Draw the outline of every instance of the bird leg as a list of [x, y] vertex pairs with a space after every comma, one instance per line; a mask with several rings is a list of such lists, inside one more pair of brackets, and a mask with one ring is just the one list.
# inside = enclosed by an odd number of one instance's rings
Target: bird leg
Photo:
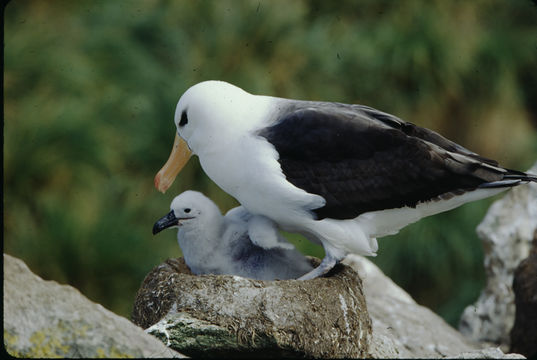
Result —
[[318, 266], [309, 272], [298, 278], [297, 280], [310, 280], [324, 275], [330, 271], [338, 262], [339, 260], [332, 256], [327, 254]]
[[259, 215], [253, 215], [248, 221], [248, 233], [252, 243], [265, 249], [271, 249], [280, 248], [286, 250], [290, 250], [294, 249], [294, 245], [288, 242], [279, 235], [277, 225], [267, 217]]
[[[328, 273], [335, 265], [341, 261], [346, 257], [348, 253], [340, 249], [331, 246], [324, 241], [323, 246], [325, 251], [325, 255], [320, 264], [314, 269], [298, 278], [297, 280], [309, 280], [317, 278], [322, 276]], [[316, 239], [311, 235], [305, 235], [309, 239]]]

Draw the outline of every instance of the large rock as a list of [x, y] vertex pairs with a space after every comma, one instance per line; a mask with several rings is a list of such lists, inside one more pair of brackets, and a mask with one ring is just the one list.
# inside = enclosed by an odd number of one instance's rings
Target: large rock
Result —
[[45, 281], [31, 272], [22, 261], [4, 253], [4, 345], [10, 355], [18, 357], [68, 357], [72, 358], [107, 357], [185, 357], [166, 347], [160, 342], [126, 319], [116, 315], [87, 299], [72, 287], [59, 284], [53, 281]]
[[[534, 232], [537, 228], [537, 183], [524, 184], [511, 190], [502, 198], [493, 203], [484, 219], [478, 227], [477, 232], [483, 244], [485, 255], [485, 268], [487, 275], [487, 284], [476, 303], [466, 308], [461, 318], [459, 329], [465, 336], [478, 341], [484, 341], [501, 345], [504, 350], [509, 349], [510, 333], [514, 323], [515, 315], [514, 293], [512, 287], [514, 271], [522, 260], [528, 257]], [[537, 173], [537, 163], [528, 172]]]
[[514, 353], [504, 354], [500, 348], [491, 347], [483, 349], [470, 351], [461, 353], [455, 356], [450, 356], [446, 359], [525, 359], [524, 355]]
[[376, 358], [426, 358], [465, 357], [461, 353], [478, 358], [524, 358], [519, 355], [504, 355], [500, 349], [487, 349], [487, 346], [468, 339], [450, 326], [441, 318], [427, 308], [419, 305], [403, 290], [384, 274], [377, 266], [367, 259], [360, 256], [352, 255], [347, 257], [345, 263], [355, 268], [362, 278], [368, 309], [373, 325], [373, 332], [370, 338], [369, 357]]
[[256, 357], [357, 358], [367, 356], [371, 325], [363, 295], [361, 282], [355, 271], [347, 266], [339, 265], [331, 272], [330, 277], [304, 281], [291, 280], [275, 281], [264, 281], [247, 279], [235, 276], [212, 275], [192, 276], [182, 259], [170, 259], [151, 271], [145, 279], [136, 297], [132, 320], [150, 333], [160, 338], [171, 347], [188, 355], [199, 357], [246, 356], [255, 352]]
[[515, 299], [516, 311], [515, 322], [511, 334], [511, 351], [523, 354], [529, 358], [537, 358], [537, 229], [534, 234], [533, 244], [530, 254], [516, 269], [513, 284], [513, 289], [515, 293]]
[[[358, 357], [341, 350], [352, 346], [352, 337], [347, 334], [347, 326], [360, 348], [360, 357], [381, 358], [494, 358], [519, 359], [524, 357], [518, 354], [505, 354], [500, 350], [468, 339], [427, 308], [419, 305], [370, 261], [360, 256], [349, 256], [344, 263], [357, 271], [363, 279], [363, 293], [367, 301], [368, 311], [366, 312], [361, 301], [356, 301], [356, 293], [350, 298], [340, 298], [328, 282], [340, 282], [341, 269], [332, 277], [314, 280], [315, 293], [305, 289], [310, 282], [290, 281], [264, 282], [229, 276], [192, 276], [182, 259], [170, 259], [157, 267], [147, 276], [136, 297], [133, 320], [172, 348], [196, 357], [206, 357], [253, 355], [263, 358], [302, 357]], [[372, 321], [372, 334], [366, 326], [360, 337], [358, 328], [363, 320], [360, 315], [368, 312]], [[354, 313], [350, 308], [352, 303], [358, 307]], [[315, 347], [323, 347], [326, 351], [318, 351]], [[346, 286], [357, 286], [349, 282]], [[313, 310], [305, 311], [309, 305]]]

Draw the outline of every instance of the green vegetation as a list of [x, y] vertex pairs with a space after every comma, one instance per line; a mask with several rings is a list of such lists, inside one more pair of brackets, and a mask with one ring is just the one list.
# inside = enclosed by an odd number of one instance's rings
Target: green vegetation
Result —
[[[168, 257], [180, 256], [173, 230], [152, 238], [152, 223], [167, 211], [173, 196], [189, 188], [202, 191], [226, 210], [238, 204], [206, 178], [194, 157], [166, 196], [153, 189], [153, 176], [168, 157], [174, 135], [173, 115], [178, 97], [190, 86], [205, 79], [223, 79], [252, 92], [285, 97], [367, 104], [437, 131], [471, 149], [512, 168], [526, 169], [537, 159], [537, 8], [530, 0], [422, 1], [194, 1], [19, 1], [11, 1], [5, 10], [4, 101], [4, 251], [21, 258], [40, 276], [73, 285], [90, 298], [123, 315], [129, 316], [136, 289], [150, 269]], [[403, 230], [400, 234], [379, 240], [380, 250], [375, 262], [421, 303], [431, 307], [455, 325], [463, 308], [477, 297], [484, 282], [481, 246], [474, 231], [491, 201], [485, 200], [424, 220]], [[294, 240], [304, 252], [322, 257], [322, 250], [305, 240]]]

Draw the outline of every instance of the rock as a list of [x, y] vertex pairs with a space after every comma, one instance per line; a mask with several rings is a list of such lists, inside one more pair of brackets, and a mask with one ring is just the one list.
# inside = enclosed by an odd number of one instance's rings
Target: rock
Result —
[[446, 359], [525, 359], [524, 355], [518, 354], [504, 354], [500, 348], [489, 347], [484, 349], [464, 352], [456, 356], [450, 356]]
[[118, 316], [87, 299], [72, 287], [59, 284], [53, 281], [45, 281], [30, 271], [24, 262], [4, 253], [4, 345], [9, 354], [16, 357], [69, 357], [73, 358], [106, 357], [185, 357], [166, 347], [156, 339], [148, 335], [141, 329], [123, 317]]
[[331, 272], [329, 277], [305, 281], [290, 280], [276, 281], [264, 281], [247, 279], [235, 276], [219, 275], [192, 276], [182, 259], [170, 259], [156, 267], [148, 274], [136, 296], [132, 319], [135, 323], [147, 329], [146, 331], [158, 337], [174, 349], [194, 357], [254, 356], [264, 358], [277, 357], [344, 358], [357, 358], [367, 356], [371, 325], [364, 299], [361, 282], [355, 271], [347, 266], [339, 265]]
[[[132, 319], [171, 347], [194, 357], [254, 356], [263, 358], [306, 357], [435, 358], [524, 358], [517, 354], [505, 354], [500, 350], [467, 339], [430, 310], [418, 304], [370, 261], [360, 256], [349, 256], [345, 261], [345, 267], [337, 269], [333, 277], [313, 280], [315, 292], [311, 292], [307, 287], [310, 282], [286, 281], [265, 282], [230, 276], [192, 276], [182, 259], [170, 259], [149, 273], [137, 295]], [[346, 298], [340, 290], [331, 289], [329, 282], [343, 283], [341, 276], [354, 276], [349, 267], [355, 269], [363, 278], [363, 292], [367, 300], [368, 312], [360, 299], [363, 293], [358, 291]], [[353, 336], [360, 350], [345, 353], [343, 349], [351, 347]], [[372, 322], [372, 332], [363, 316], [369, 312]], [[361, 287], [347, 280], [343, 286], [349, 289]], [[328, 296], [339, 292], [344, 298]], [[353, 302], [356, 310], [350, 310]]]
[[537, 230], [536, 229], [530, 254], [525, 260], [521, 262], [515, 271], [513, 286], [515, 297], [516, 312], [514, 325], [511, 331], [511, 351], [523, 354], [529, 358], [533, 358], [537, 357]]
[[373, 358], [505, 358], [525, 358], [518, 354], [505, 354], [499, 349], [486, 347], [489, 345], [469, 340], [450, 326], [440, 317], [428, 309], [416, 303], [404, 290], [399, 287], [368, 259], [357, 255], [350, 255], [343, 262], [356, 270], [361, 276], [368, 309], [373, 325], [373, 331], [370, 340], [368, 357]]
[[373, 332], [370, 338], [369, 357], [376, 358], [441, 358], [447, 356], [455, 356], [464, 351], [473, 351], [480, 348], [479, 344], [468, 340], [457, 331], [450, 326], [441, 318], [427, 308], [419, 305], [403, 290], [390, 279], [374, 264], [369, 260], [361, 256], [351, 255], [346, 258], [345, 263], [353, 267], [362, 277], [364, 292], [369, 313], [373, 326]]
[[[493, 203], [484, 219], [478, 227], [477, 232], [483, 244], [485, 255], [484, 263], [487, 276], [487, 284], [476, 303], [466, 308], [461, 318], [459, 328], [464, 335], [474, 340], [490, 342], [499, 345], [504, 349], [508, 349], [510, 341], [510, 332], [513, 326], [515, 317], [515, 310], [514, 295], [512, 287], [514, 271], [520, 262], [528, 256], [534, 231], [537, 227], [537, 183], [529, 183], [512, 189], [502, 198]], [[529, 172], [537, 174], [537, 162]]]

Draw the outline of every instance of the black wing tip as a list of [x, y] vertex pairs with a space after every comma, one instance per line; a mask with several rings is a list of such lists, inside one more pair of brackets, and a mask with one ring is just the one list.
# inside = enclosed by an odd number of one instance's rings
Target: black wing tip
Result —
[[529, 173], [510, 169], [506, 169], [508, 173], [504, 175], [504, 179], [520, 179], [521, 181], [528, 182], [537, 182], [537, 174]]
[[492, 188], [511, 187], [515, 186], [529, 182], [537, 182], [537, 176], [532, 174], [522, 172], [514, 170], [507, 169], [508, 173], [504, 175], [502, 180], [484, 183], [478, 186], [481, 188]]
[[478, 188], [482, 189], [491, 188], [495, 188], [512, 187], [518, 185], [523, 181], [519, 179], [513, 179], [511, 180], [503, 180], [491, 182], [484, 183], [479, 185]]

